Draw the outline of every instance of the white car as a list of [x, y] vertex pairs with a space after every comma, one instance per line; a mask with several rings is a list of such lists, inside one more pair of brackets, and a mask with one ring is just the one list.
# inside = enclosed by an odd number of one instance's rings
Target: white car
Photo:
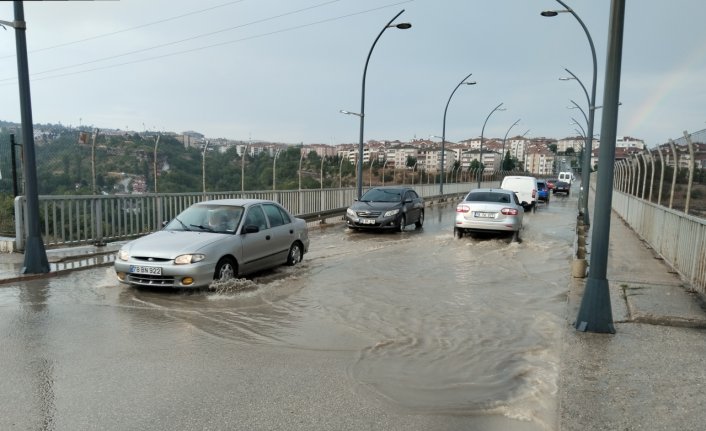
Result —
[[305, 220], [295, 217], [277, 202], [255, 199], [225, 199], [196, 203], [179, 214], [161, 230], [125, 244], [117, 253], [114, 267], [119, 281], [126, 284], [147, 287], [168, 287], [172, 288], [208, 286], [213, 280], [225, 280], [286, 264], [295, 265], [301, 261], [309, 246], [308, 230]]
[[522, 230], [524, 210], [515, 193], [509, 190], [501, 189], [482, 188], [471, 190], [457, 206], [454, 228], [454, 237], [461, 238], [465, 233], [484, 232], [492, 232], [513, 233], [513, 240], [519, 240], [519, 231]]

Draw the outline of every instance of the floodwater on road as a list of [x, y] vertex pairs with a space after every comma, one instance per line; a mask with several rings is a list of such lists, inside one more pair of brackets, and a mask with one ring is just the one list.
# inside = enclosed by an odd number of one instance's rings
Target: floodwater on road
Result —
[[[150, 423], [114, 415], [138, 403], [162, 420], [156, 430], [173, 425], [189, 429], [169, 403], [214, 396], [216, 405], [227, 399], [239, 400], [236, 411], [213, 414], [187, 413], [199, 429], [431, 429], [494, 429], [543, 430], [556, 428], [556, 395], [560, 346], [574, 237], [576, 199], [554, 196], [549, 205], [540, 205], [536, 213], [526, 213], [520, 244], [503, 238], [453, 238], [454, 204], [427, 207], [424, 227], [400, 233], [370, 233], [349, 231], [340, 223], [310, 229], [311, 249], [300, 266], [284, 267], [233, 283], [218, 291], [169, 292], [137, 289], [118, 284], [110, 266], [14, 285], [0, 286], [0, 336], [4, 340], [0, 358], [0, 402], [15, 409], [0, 421], [0, 429], [26, 429], [42, 423], [45, 429], [67, 429], [91, 423], [94, 428], [135, 428]], [[8, 389], [21, 387], [21, 403], [9, 396]], [[158, 388], [146, 389], [140, 383], [147, 381], [171, 392], [165, 395]], [[182, 374], [190, 375], [188, 384], [173, 376]]]

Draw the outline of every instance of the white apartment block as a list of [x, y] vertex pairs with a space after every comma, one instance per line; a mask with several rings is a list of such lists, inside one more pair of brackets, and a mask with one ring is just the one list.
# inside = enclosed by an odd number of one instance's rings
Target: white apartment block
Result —
[[537, 150], [533, 150], [527, 153], [526, 170], [531, 173], [542, 176], [546, 175], [546, 176], [554, 174], [554, 167], [555, 157], [553, 153], [547, 149]]
[[641, 150], [645, 149], [645, 144], [643, 140], [638, 139], [627, 136], [622, 137], [617, 137], [616, 144], [616, 148], [636, 148]]

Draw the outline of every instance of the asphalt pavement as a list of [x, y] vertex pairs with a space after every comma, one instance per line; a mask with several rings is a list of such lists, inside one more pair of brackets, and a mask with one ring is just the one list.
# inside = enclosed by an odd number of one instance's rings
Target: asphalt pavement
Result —
[[[564, 430], [703, 430], [706, 419], [706, 368], [702, 365], [706, 354], [706, 311], [702, 295], [694, 291], [613, 212], [611, 224], [607, 275], [615, 334], [598, 334], [575, 331], [574, 326], [587, 278], [573, 278], [569, 287], [561, 356], [561, 367], [558, 388], [559, 410], [557, 428]], [[115, 243], [105, 246], [85, 246], [46, 250], [51, 272], [44, 274], [23, 274], [24, 255], [17, 253], [0, 253], [0, 284], [56, 275], [90, 266], [111, 264], [120, 245]], [[589, 229], [586, 238], [589, 251], [592, 233]]]

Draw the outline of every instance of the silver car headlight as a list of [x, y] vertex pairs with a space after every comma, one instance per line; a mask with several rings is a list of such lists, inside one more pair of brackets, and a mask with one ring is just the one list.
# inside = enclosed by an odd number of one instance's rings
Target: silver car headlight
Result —
[[128, 251], [123, 249], [120, 249], [117, 254], [118, 259], [122, 261], [128, 261], [130, 256]]
[[388, 217], [393, 216], [399, 213], [399, 209], [393, 209], [395, 210], [391, 210], [384, 213], [384, 217]]
[[184, 254], [186, 255], [181, 255], [175, 258], [174, 263], [178, 265], [196, 263], [201, 261], [205, 259], [205, 255], [201, 254]]
[[349, 208], [346, 211], [347, 215], [351, 216], [352, 217], [357, 217], [357, 215], [355, 211]]

